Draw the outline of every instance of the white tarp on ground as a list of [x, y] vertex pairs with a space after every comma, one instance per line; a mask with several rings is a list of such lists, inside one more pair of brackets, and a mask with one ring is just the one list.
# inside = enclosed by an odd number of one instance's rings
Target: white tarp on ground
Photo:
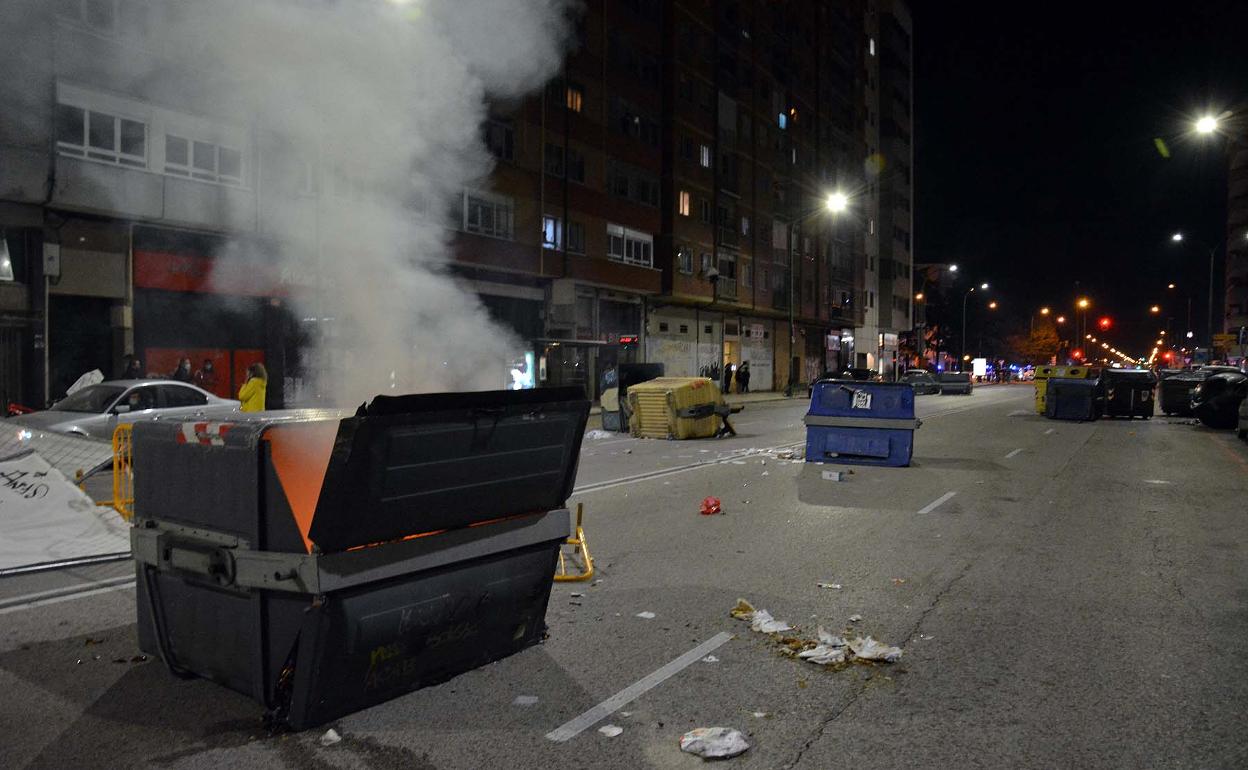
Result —
[[113, 509], [98, 506], [73, 483], [38, 454], [32, 453], [0, 462], [0, 570], [64, 559], [129, 552], [129, 526]]
[[31, 429], [5, 421], [0, 421], [0, 460], [8, 460], [35, 451], [54, 467], [71, 480], [79, 473], [86, 475], [111, 464], [112, 454], [111, 442], [103, 440]]

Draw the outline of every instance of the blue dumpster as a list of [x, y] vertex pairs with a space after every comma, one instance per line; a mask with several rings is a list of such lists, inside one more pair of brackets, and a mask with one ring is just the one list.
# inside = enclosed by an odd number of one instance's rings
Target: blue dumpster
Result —
[[1101, 395], [1102, 382], [1098, 379], [1080, 379], [1054, 378], [1048, 380], [1044, 416], [1050, 419], [1081, 421], [1093, 421], [1098, 419], [1102, 410]]
[[807, 428], [806, 461], [902, 467], [909, 466], [913, 451], [913, 432], [921, 424], [914, 416], [914, 391], [908, 384], [837, 380], [824, 380], [813, 386], [810, 408], [804, 419]]

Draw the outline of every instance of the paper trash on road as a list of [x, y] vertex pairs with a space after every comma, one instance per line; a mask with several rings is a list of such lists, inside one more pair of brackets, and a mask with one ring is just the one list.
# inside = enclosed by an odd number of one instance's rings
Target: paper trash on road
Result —
[[644, 619], [652, 619], [656, 617], [656, 613], [649, 611], [643, 611], [636, 614], [636, 617]]
[[825, 582], [818, 582], [817, 587], [824, 589], [840, 590], [843, 587], [842, 584]]
[[513, 705], [526, 706], [536, 705], [539, 701], [538, 696], [526, 695], [518, 695], [513, 701]]
[[330, 728], [320, 737], [319, 742], [321, 746], [326, 747], [332, 746], [341, 742], [343, 737], [334, 729]]
[[858, 614], [849, 616], [849, 621], [854, 623], [858, 622], [862, 620], [862, 616]]
[[746, 599], [739, 599], [737, 604], [730, 612], [731, 617], [751, 623], [751, 629], [757, 632], [769, 634], [777, 633], [794, 629], [787, 622], [777, 620], [766, 610], [756, 610]]
[[900, 659], [903, 651], [899, 648], [883, 644], [869, 636], [864, 639], [857, 638], [849, 642], [849, 646], [856, 657], [866, 660], [892, 663]]
[[818, 665], [834, 665], [846, 662], [848, 642], [844, 639], [828, 632], [822, 627], [818, 627], [817, 631], [818, 643], [815, 647], [798, 653], [799, 658]]
[[823, 480], [836, 481], [840, 481], [844, 480], [844, 475], [841, 471], [823, 470], [821, 476]]
[[744, 735], [736, 729], [725, 727], [710, 727], [708, 728], [697, 728], [682, 735], [680, 739], [680, 747], [682, 751], [709, 759], [735, 757], [745, 752], [750, 747]]
[[615, 434], [604, 430], [595, 429], [586, 432], [584, 438], [591, 440], [599, 440], [613, 438]]
[[599, 728], [598, 732], [608, 737], [614, 738], [622, 734], [623, 728], [612, 724], [608, 724]]

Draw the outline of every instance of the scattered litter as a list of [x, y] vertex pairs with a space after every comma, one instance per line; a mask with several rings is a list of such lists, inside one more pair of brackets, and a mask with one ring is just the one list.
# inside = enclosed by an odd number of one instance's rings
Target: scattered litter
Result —
[[613, 433], [603, 430], [593, 429], [585, 433], [585, 439], [598, 440], [613, 438]]
[[711, 451], [706, 449], [705, 449], [701, 449], [700, 448], [699, 453], [708, 453]]
[[744, 461], [736, 460], [732, 460], [730, 464], [739, 465], [744, 465], [747, 463]]
[[704, 663], [716, 663], [720, 660], [714, 655], [708, 655], [701, 659]]
[[130, 663], [140, 663], [148, 661], [148, 656], [144, 654], [139, 654], [141, 655], [136, 655], [130, 658]]
[[1156, 479], [1147, 479], [1143, 482], [1147, 484], [1162, 485], [1168, 485], [1172, 483], [1172, 482], [1166, 480]]
[[680, 747], [682, 751], [706, 758], [729, 758], [737, 756], [749, 749], [749, 744], [742, 733], [736, 729], [725, 727], [712, 727], [708, 728], [697, 728], [682, 735], [680, 739]]
[[822, 470], [821, 476], [823, 480], [838, 481], [842, 481], [844, 474], [840, 471]]
[[869, 636], [864, 639], [857, 638], [849, 642], [849, 646], [856, 657], [871, 661], [881, 661], [891, 663], [896, 661], [902, 656], [902, 650], [897, 647], [889, 646], [879, 642]]
[[342, 741], [342, 737], [337, 731], [332, 728], [330, 728], [320, 737], [319, 742], [321, 746], [326, 747], [338, 744]]
[[539, 700], [538, 696], [526, 695], [518, 695], [513, 701], [513, 705], [524, 706], [529, 706], [537, 704]]
[[895, 585], [900, 585], [904, 584], [908, 581], [903, 578], [893, 578], [891, 582]]
[[822, 589], [841, 590], [843, 586], [840, 584], [824, 582], [818, 582], [817, 586]]
[[584, 593], [580, 592], [574, 592], [570, 593], [570, 598], [582, 598], [584, 597]]
[[862, 620], [862, 616], [858, 614], [849, 616], [849, 622], [859, 622]]
[[765, 471], [760, 475], [765, 476], [769, 476], [769, 471]]
[[794, 451], [788, 450], [784, 450], [775, 454], [776, 459], [785, 460], [794, 460], [797, 456]]
[[632, 453], [632, 449], [625, 449], [624, 452], [624, 454], [630, 454]]
[[733, 617], [751, 623], [751, 629], [759, 633], [772, 634], [794, 629], [787, 622], [777, 620], [766, 610], [756, 610], [747, 600], [739, 599], [737, 605], [729, 612]]
[[575, 600], [571, 600], [570, 599], [569, 604], [573, 606], [581, 606], [584, 604], [580, 601]]
[[608, 724], [599, 728], [598, 732], [608, 737], [613, 738], [618, 736], [623, 733], [623, 728], [612, 724]]
[[644, 611], [636, 614], [636, 617], [646, 619], [652, 619], [656, 617], [656, 613], [648, 611]]
[[716, 515], [722, 513], [721, 503], [720, 499], [712, 496], [707, 496], [702, 502], [700, 512], [703, 515]]
[[768, 716], [768, 712], [756, 711], [752, 713], [755, 718], [765, 718]]
[[101, 644], [105, 641], [104, 639], [87, 637], [84, 642], [84, 646], [91, 646]]
[[766, 465], [766, 460], [764, 459], [760, 461], [761, 466], [762, 465]]
[[817, 631], [818, 643], [815, 647], [799, 652], [797, 657], [818, 665], [834, 665], [845, 663], [847, 659], [847, 641], [826, 631], [823, 627], [818, 627]]
[[622, 711], [618, 713], [621, 715], [619, 716], [626, 718], [630, 717], [634, 713], [630, 711]]

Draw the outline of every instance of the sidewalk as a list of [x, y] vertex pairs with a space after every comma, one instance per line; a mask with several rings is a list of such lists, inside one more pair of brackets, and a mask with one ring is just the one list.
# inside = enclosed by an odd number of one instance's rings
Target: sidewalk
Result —
[[[725, 400], [732, 405], [741, 405], [765, 402], [790, 400], [782, 391], [763, 391], [743, 394], [731, 393], [725, 396]], [[806, 386], [802, 385], [792, 396], [791, 400], [807, 400]], [[596, 404], [590, 408], [590, 418], [599, 417], [602, 410], [600, 406]]]

